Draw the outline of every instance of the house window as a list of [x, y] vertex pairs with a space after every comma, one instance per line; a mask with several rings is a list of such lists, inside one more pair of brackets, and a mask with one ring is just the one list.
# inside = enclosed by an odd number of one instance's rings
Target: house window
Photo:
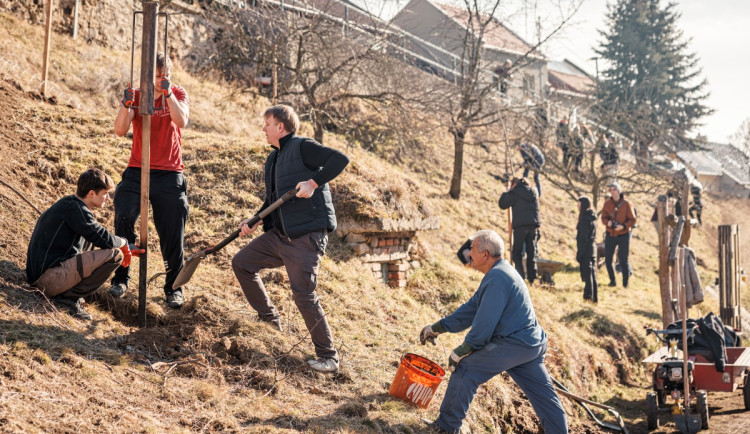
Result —
[[535, 80], [533, 75], [531, 74], [524, 74], [523, 79], [523, 85], [524, 93], [528, 95], [534, 95], [535, 93]]

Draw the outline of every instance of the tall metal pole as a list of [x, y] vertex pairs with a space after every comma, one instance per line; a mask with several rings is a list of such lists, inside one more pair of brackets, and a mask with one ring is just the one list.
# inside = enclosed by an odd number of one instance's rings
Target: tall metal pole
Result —
[[143, 22], [139, 112], [142, 117], [142, 136], [141, 178], [140, 215], [140, 245], [146, 249], [146, 253], [141, 255], [139, 262], [139, 300], [138, 319], [140, 327], [146, 327], [147, 278], [148, 250], [148, 234], [150, 171], [150, 152], [151, 118], [154, 112], [154, 96], [155, 88], [154, 84], [156, 64], [156, 46], [158, 3], [154, 2], [144, 2], [143, 7]]
[[42, 73], [41, 94], [45, 99], [47, 96], [47, 87], [49, 63], [49, 52], [51, 37], [51, 32], [53, 0], [47, 0], [46, 17], [45, 38]]

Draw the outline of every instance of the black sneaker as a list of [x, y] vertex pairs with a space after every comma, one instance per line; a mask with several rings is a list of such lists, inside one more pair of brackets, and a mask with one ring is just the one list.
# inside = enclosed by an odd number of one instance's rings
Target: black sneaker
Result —
[[125, 283], [113, 283], [112, 285], [109, 289], [109, 293], [115, 298], [121, 298], [124, 293], [128, 290], [128, 286], [127, 282], [123, 282]]
[[177, 290], [166, 296], [166, 303], [168, 307], [176, 309], [180, 309], [184, 303], [184, 299], [181, 291]]
[[91, 321], [92, 317], [89, 313], [84, 310], [83, 306], [85, 302], [83, 298], [67, 297], [57, 295], [50, 300], [57, 306], [67, 308], [69, 312], [73, 317], [81, 319], [87, 321]]

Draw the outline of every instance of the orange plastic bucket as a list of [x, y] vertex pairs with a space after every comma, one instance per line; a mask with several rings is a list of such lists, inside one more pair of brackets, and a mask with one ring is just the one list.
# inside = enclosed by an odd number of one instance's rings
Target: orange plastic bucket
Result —
[[402, 358], [398, 369], [389, 390], [389, 394], [394, 397], [410, 402], [422, 408], [427, 408], [438, 387], [445, 376], [445, 371], [439, 365], [424, 357], [411, 353], [407, 353]]

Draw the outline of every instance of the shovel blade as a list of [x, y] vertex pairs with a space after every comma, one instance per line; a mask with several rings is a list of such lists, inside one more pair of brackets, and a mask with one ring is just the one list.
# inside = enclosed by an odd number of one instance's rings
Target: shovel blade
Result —
[[674, 421], [676, 426], [681, 433], [686, 434], [691, 434], [698, 433], [701, 429], [701, 418], [699, 415], [689, 414], [687, 415], [683, 414], [674, 415]]
[[176, 289], [179, 288], [185, 284], [190, 280], [197, 268], [200, 263], [206, 255], [204, 251], [203, 251], [191, 256], [186, 260], [176, 278], [172, 286], [172, 289]]

